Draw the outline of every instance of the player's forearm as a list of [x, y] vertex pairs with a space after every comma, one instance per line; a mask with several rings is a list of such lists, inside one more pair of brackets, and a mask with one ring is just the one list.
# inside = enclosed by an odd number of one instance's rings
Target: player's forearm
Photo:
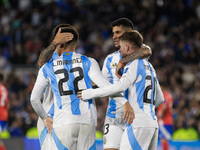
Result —
[[94, 89], [90, 89], [83, 91], [82, 92], [82, 96], [83, 100], [92, 99], [92, 98], [101, 97], [109, 96], [113, 97], [120, 96], [116, 94], [118, 94], [125, 91], [130, 85], [129, 81], [127, 80], [121, 80], [121, 81], [115, 84], [111, 84], [111, 85], [100, 88]]
[[157, 87], [156, 85], [157, 90], [156, 88], [157, 93], [156, 91], [155, 105], [156, 108], [164, 102], [164, 98], [163, 93], [159, 84], [159, 82], [157, 82]]
[[47, 48], [42, 51], [40, 55], [37, 64], [38, 62], [39, 67], [41, 67], [47, 62], [50, 60], [58, 44], [54, 41], [47, 47]]
[[39, 88], [38, 88], [34, 86], [33, 91], [32, 90], [30, 101], [33, 108], [40, 118], [44, 119], [44, 118], [48, 117], [48, 115], [44, 109], [40, 100], [42, 96], [43, 91], [41, 87]]
[[48, 82], [48, 80], [45, 79], [43, 75], [42, 77], [42, 73], [43, 73], [41, 69], [39, 70], [41, 71], [39, 71], [37, 79], [32, 91], [30, 99], [31, 104], [36, 113], [43, 119], [47, 117], [48, 115], [44, 109], [41, 102], [41, 99], [43, 95], [45, 89], [48, 84], [47, 80]]
[[116, 101], [123, 105], [124, 104], [128, 101], [120, 94], [123, 91], [119, 88], [114, 87], [116, 88], [114, 90], [113, 85], [112, 85], [110, 86], [109, 86], [101, 88], [93, 89], [83, 90], [82, 93], [82, 99], [85, 100], [91, 99], [99, 97], [104, 97], [109, 96], [111, 97]]
[[123, 57], [120, 61], [124, 64], [126, 64], [136, 59], [141, 59], [146, 58], [150, 56], [151, 56], [152, 52], [150, 51], [152, 50], [145, 46], [142, 46], [139, 50], [135, 51], [129, 55], [124, 58]]
[[39, 102], [32, 99], [31, 102], [31, 104], [34, 110], [38, 115], [41, 119], [44, 119], [48, 117], [48, 115], [45, 111], [40, 101], [40, 104]]

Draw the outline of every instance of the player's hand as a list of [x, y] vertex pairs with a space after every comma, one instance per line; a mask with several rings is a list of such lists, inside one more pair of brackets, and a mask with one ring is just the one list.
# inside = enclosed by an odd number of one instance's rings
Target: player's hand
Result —
[[81, 101], [82, 99], [82, 91], [78, 91], [80, 92], [77, 92], [77, 96]]
[[65, 32], [61, 33], [61, 29], [63, 28], [60, 27], [53, 41], [57, 43], [58, 44], [63, 44], [73, 39], [74, 35], [73, 34], [69, 32]]
[[51, 133], [53, 128], [53, 119], [52, 118], [48, 116], [47, 118], [43, 119], [44, 124], [46, 127], [48, 131], [48, 133]]
[[129, 102], [126, 102], [123, 106], [124, 114], [123, 118], [124, 122], [128, 124], [132, 124], [133, 120], [135, 117], [134, 111]]
[[124, 64], [122, 63], [120, 62], [122, 61], [120, 61], [117, 66], [116, 68], [116, 72], [115, 73], [118, 78], [121, 78], [122, 75], [121, 70], [122, 69], [124, 68]]

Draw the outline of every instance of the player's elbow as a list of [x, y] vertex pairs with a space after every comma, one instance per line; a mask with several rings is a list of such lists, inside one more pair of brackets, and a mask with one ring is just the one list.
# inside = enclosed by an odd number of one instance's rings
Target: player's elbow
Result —
[[43, 63], [39, 60], [38, 59], [37, 63], [40, 68], [43, 66]]
[[146, 56], [151, 56], [152, 55], [152, 51], [149, 46], [148, 48], [147, 46], [147, 50], [144, 52]]

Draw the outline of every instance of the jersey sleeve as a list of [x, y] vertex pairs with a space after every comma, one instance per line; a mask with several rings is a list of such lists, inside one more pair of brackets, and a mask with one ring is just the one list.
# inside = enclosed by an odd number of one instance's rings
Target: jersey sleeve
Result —
[[109, 69], [108, 71], [107, 65], [108, 57], [106, 57], [106, 59], [104, 61], [102, 69], [102, 73], [105, 78], [109, 81], [110, 81], [111, 77], [110, 73], [109, 75]]
[[135, 73], [135, 78], [132, 82], [132, 79], [134, 75], [132, 73], [135, 69], [128, 67], [127, 68], [126, 66], [125, 71], [123, 75], [119, 81], [114, 84], [110, 84], [110, 85], [95, 89], [89, 89], [82, 91], [82, 96], [83, 100], [99, 97], [112, 96], [117, 96], [115, 95], [125, 91], [136, 79], [136, 75]]
[[[92, 59], [90, 59], [92, 64], [88, 74], [89, 74], [91, 80], [99, 87], [103, 87], [107, 86], [112, 85], [111, 83], [104, 78], [100, 70], [98, 63], [97, 64], [96, 60]], [[112, 97], [113, 99], [123, 105], [123, 103], [124, 105], [127, 101], [122, 94], [117, 94], [113, 97]], [[91, 94], [93, 94], [89, 92], [88, 95], [89, 96]], [[86, 98], [85, 100], [88, 99], [92, 99], [90, 98]]]
[[147, 48], [151, 51], [152, 51], [150, 47], [150, 46], [147, 45], [143, 43], [142, 46], [148, 47]]
[[[150, 47], [150, 46], [147, 45], [143, 43], [142, 46], [143, 46], [147, 47], [150, 51], [152, 54], [152, 51]], [[148, 55], [147, 60], [149, 60], [150, 56], [149, 57]]]
[[30, 99], [31, 103], [32, 106], [36, 113], [43, 119], [47, 117], [48, 115], [45, 111], [42, 105], [41, 100], [42, 97], [45, 89], [48, 84], [49, 80], [48, 79], [44, 77], [42, 70], [42, 67], [39, 71], [36, 81], [36, 82], [32, 91]]
[[156, 89], [156, 93], [155, 102], [155, 106], [156, 108], [164, 102], [164, 98], [163, 93], [160, 86], [159, 82], [157, 79]]

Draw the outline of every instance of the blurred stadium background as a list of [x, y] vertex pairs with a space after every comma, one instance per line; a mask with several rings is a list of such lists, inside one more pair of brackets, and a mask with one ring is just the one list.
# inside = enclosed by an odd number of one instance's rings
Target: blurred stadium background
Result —
[[[15, 149], [35, 150], [33, 145], [38, 145], [36, 125], [37, 121], [37, 116], [30, 104], [30, 94], [34, 85], [38, 70], [37, 61], [40, 52], [50, 44], [51, 40], [51, 32], [54, 27], [60, 23], [69, 23], [76, 27], [80, 34], [80, 40], [77, 52], [95, 58], [99, 63], [101, 67], [107, 54], [115, 50], [112, 40], [111, 22], [116, 19], [123, 17], [129, 18], [133, 22], [135, 27], [144, 37], [144, 43], [148, 45], [152, 48], [153, 54], [149, 61], [154, 65], [160, 82], [165, 83], [172, 93], [174, 100], [173, 109], [174, 127], [173, 140], [170, 142], [171, 150], [185, 149], [190, 150], [200, 149], [200, 144], [199, 140], [200, 132], [200, 0], [0, 0], [0, 70], [4, 73], [5, 77], [4, 83], [9, 91], [10, 105], [8, 126], [7, 131], [1, 135], [5, 143], [8, 150], [12, 150], [12, 145], [18, 142], [19, 148], [15, 145]], [[106, 99], [96, 99], [98, 114], [97, 136], [98, 136], [99, 149], [102, 149], [102, 138], [103, 126], [107, 103]], [[32, 145], [27, 149], [27, 144]]]

